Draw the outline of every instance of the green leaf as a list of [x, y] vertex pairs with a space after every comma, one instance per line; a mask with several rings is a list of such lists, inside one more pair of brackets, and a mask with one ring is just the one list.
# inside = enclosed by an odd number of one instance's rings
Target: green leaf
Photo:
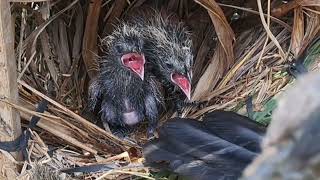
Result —
[[271, 116], [273, 111], [277, 106], [277, 100], [275, 99], [271, 99], [265, 104], [263, 109], [265, 109], [261, 112], [254, 112], [253, 115], [253, 119], [258, 122], [263, 124], [267, 125], [269, 124], [271, 120]]

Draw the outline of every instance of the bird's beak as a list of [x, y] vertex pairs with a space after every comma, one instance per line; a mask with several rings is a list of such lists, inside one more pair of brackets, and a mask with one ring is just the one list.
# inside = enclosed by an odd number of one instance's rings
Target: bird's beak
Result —
[[121, 61], [123, 65], [130, 69], [134, 72], [143, 80], [144, 80], [144, 70], [145, 58], [144, 54], [134, 53], [129, 53], [127, 54], [126, 54], [121, 57]]
[[177, 85], [178, 85], [178, 86], [184, 93], [187, 97], [189, 101], [191, 98], [191, 84], [188, 78], [180, 74], [176, 73], [171, 73], [171, 81]]

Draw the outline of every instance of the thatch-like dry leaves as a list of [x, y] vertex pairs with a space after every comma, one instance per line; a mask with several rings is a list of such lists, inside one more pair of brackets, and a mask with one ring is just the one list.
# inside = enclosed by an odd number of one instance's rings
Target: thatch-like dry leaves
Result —
[[[20, 111], [24, 123], [28, 123], [33, 115], [41, 117], [38, 127], [39, 136], [35, 133], [29, 147], [31, 158], [42, 165], [57, 170], [62, 168], [101, 163], [108, 163], [117, 169], [101, 173], [81, 174], [81, 178], [111, 178], [116, 179], [127, 178], [134, 175], [150, 178], [148, 170], [142, 164], [140, 145], [146, 142], [145, 127], [132, 135], [138, 143], [124, 141], [103, 130], [94, 123], [97, 117], [91, 117], [86, 108], [87, 104], [87, 89], [90, 79], [94, 78], [99, 71], [96, 59], [100, 44], [99, 40], [112, 32], [115, 25], [119, 23], [120, 19], [131, 13], [133, 9], [138, 9], [152, 4], [150, 0], [93, 0], [89, 1], [69, 0], [52, 0], [48, 1], [38, 0], [12, 0], [12, 11], [16, 34], [16, 41], [15, 46], [19, 75], [17, 79], [19, 86], [20, 104], [11, 103], [9, 99], [1, 99], [0, 103], [6, 103]], [[281, 1], [269, 1], [272, 8], [267, 8], [267, 1], [245, 0], [234, 1], [228, 0], [219, 1], [220, 5], [214, 0], [165, 0], [161, 1], [153, 0], [162, 9], [174, 11], [179, 19], [186, 23], [192, 33], [195, 62], [192, 85], [193, 93], [192, 100], [207, 101], [202, 109], [192, 107], [185, 108], [183, 115], [189, 117], [198, 118], [208, 112], [218, 109], [233, 110], [243, 112], [243, 105], [248, 96], [253, 96], [254, 111], [263, 110], [264, 104], [285, 87], [292, 78], [285, 73], [289, 63], [295, 59], [309, 54], [308, 49], [311, 41], [319, 36], [320, 26], [319, 0], [293, 0], [285, 4]], [[44, 113], [38, 113], [34, 111], [41, 98], [49, 101], [49, 109]], [[48, 80], [54, 80], [55, 95], [47, 95]], [[58, 148], [54, 152], [52, 158], [48, 158], [46, 143]], [[252, 20], [257, 23], [249, 27], [235, 26]], [[161, 119], [165, 121], [177, 112], [165, 112]], [[25, 164], [22, 173], [27, 171]], [[231, 27], [236, 28], [236, 35]], [[319, 67], [316, 62], [314, 67]], [[271, 11], [271, 17], [267, 12]], [[238, 6], [244, 4], [242, 8]]]

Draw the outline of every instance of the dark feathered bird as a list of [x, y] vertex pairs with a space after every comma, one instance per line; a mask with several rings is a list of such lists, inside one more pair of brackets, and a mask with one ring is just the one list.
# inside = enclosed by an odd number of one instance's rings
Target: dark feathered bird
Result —
[[177, 173], [196, 179], [202, 180], [211, 179], [236, 179], [241, 176], [243, 170], [257, 155], [260, 151], [260, 143], [264, 132], [264, 128], [247, 118], [232, 112], [219, 111], [207, 114], [202, 122], [191, 119], [176, 118], [167, 122], [160, 130], [158, 139], [151, 142], [146, 145], [143, 150], [147, 165], [158, 168], [166, 168]]
[[99, 58], [100, 66], [100, 76], [91, 84], [90, 88], [91, 106], [94, 107], [98, 104], [98, 110], [101, 114], [101, 119], [104, 124], [107, 123], [112, 126], [122, 128], [129, 128], [137, 124], [146, 118], [149, 122], [148, 135], [152, 135], [157, 124], [159, 114], [162, 104], [162, 97], [159, 84], [155, 78], [148, 72], [144, 72], [144, 65], [146, 61], [143, 48], [145, 42], [141, 33], [136, 26], [130, 25], [123, 23], [116, 28], [113, 33], [102, 40], [102, 44], [105, 50]]

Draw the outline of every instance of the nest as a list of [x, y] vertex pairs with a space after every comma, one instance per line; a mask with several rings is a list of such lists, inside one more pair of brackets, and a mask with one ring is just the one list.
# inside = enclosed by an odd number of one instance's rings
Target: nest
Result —
[[[32, 139], [29, 143], [28, 149], [32, 168], [26, 171], [26, 161], [19, 177], [23, 179], [48, 179], [61, 178], [61, 174], [49, 176], [45, 172], [59, 170], [64, 168], [97, 164], [107, 164], [115, 168], [103, 172], [75, 174], [78, 179], [126, 179], [134, 175], [150, 179], [154, 179], [148, 168], [143, 166], [140, 146], [120, 140], [94, 124], [92, 119], [85, 110], [87, 105], [87, 93], [90, 82], [98, 73], [96, 58], [99, 48], [99, 39], [109, 34], [124, 15], [134, 9], [154, 1], [152, 0], [94, 0], [90, 1], [70, 0], [30, 1], [24, 3], [13, 2], [11, 8], [15, 29], [15, 49], [17, 62], [19, 95], [19, 103], [14, 103], [4, 97], [1, 101], [19, 110], [24, 125], [28, 124], [32, 116], [40, 116], [41, 120], [32, 132]], [[307, 57], [309, 70], [317, 70], [319, 59], [316, 53], [320, 51], [318, 43], [311, 50], [308, 45], [320, 32], [320, 3], [312, 0], [292, 1], [286, 4], [279, 1], [243, 0], [233, 1], [223, 0], [218, 3], [213, 0], [168, 0], [160, 2], [160, 7], [176, 13], [192, 30], [195, 59], [193, 71], [193, 88], [192, 101], [209, 101], [202, 109], [184, 108], [183, 116], [188, 117], [199, 118], [205, 113], [218, 109], [237, 111], [243, 114], [246, 98], [253, 97], [254, 119], [268, 125], [270, 114], [275, 106], [273, 98], [291, 82], [292, 78], [286, 71], [288, 64], [301, 56], [308, 49]], [[49, 101], [48, 110], [44, 113], [39, 113], [34, 110], [42, 98]], [[141, 145], [146, 141], [145, 132], [134, 133], [134, 137]], [[54, 95], [48, 95], [48, 80], [54, 81]], [[163, 121], [175, 115], [167, 113], [162, 116]], [[52, 157], [46, 152], [54, 148]], [[72, 178], [62, 174], [64, 179]]]

